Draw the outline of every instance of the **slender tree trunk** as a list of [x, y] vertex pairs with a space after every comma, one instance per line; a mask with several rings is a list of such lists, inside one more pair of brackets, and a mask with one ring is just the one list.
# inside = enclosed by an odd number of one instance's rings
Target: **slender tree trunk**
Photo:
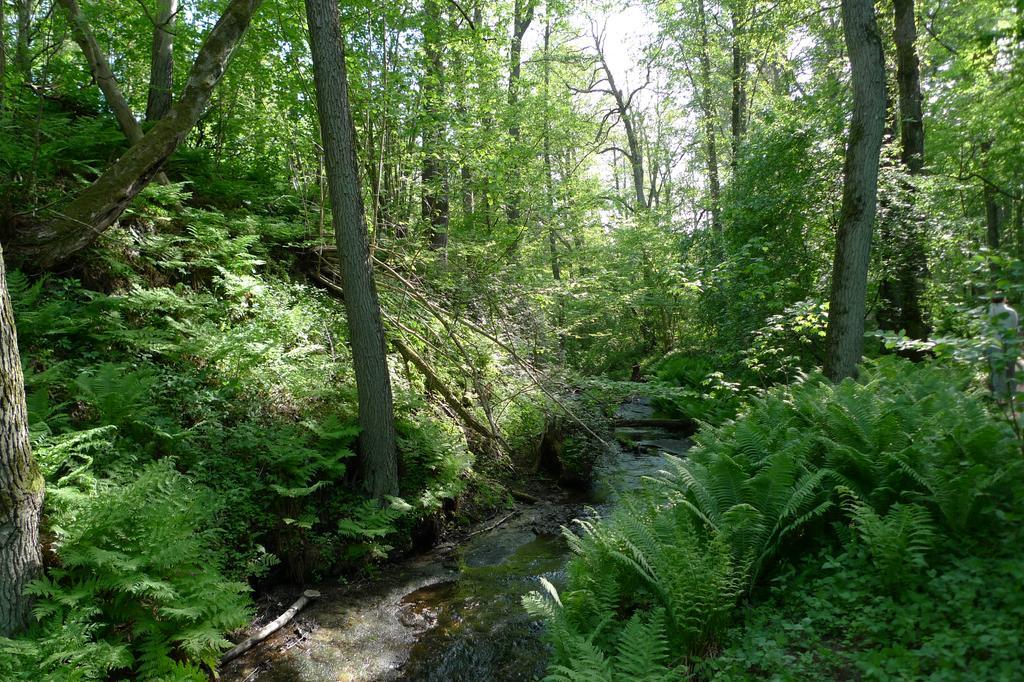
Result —
[[40, 574], [42, 567], [39, 528], [44, 491], [43, 478], [31, 455], [23, 377], [11, 302], [8, 295], [2, 249], [0, 249], [0, 636], [12, 635], [26, 624], [29, 613], [30, 601], [24, 594], [25, 586]]
[[983, 188], [983, 197], [986, 215], [986, 244], [989, 249], [994, 250], [1001, 249], [1002, 239], [1004, 211], [1000, 207], [996, 190], [986, 183]]
[[428, 225], [429, 233], [429, 245], [432, 250], [439, 252], [442, 261], [446, 260], [450, 214], [446, 169], [442, 154], [444, 142], [444, 127], [441, 108], [444, 92], [444, 67], [441, 51], [440, 27], [442, 19], [437, 0], [426, 0], [425, 6], [424, 45], [427, 62], [427, 68], [422, 87], [422, 94], [425, 119], [422, 141], [422, 157], [421, 176], [422, 188], [421, 215]]
[[326, 162], [330, 197], [356, 377], [361, 434], [359, 443], [365, 488], [376, 498], [398, 494], [398, 469], [392, 393], [379, 303], [371, 265], [364, 208], [355, 149], [356, 142], [347, 89], [347, 72], [336, 0], [306, 0], [306, 4], [317, 104]]
[[173, 53], [174, 31], [178, 10], [177, 0], [158, 0], [158, 9], [153, 34], [151, 54], [151, 65], [146, 114], [146, 121], [156, 121], [167, 115], [173, 103]]
[[924, 166], [924, 149], [925, 137], [924, 133], [919, 61], [916, 50], [917, 35], [916, 30], [914, 0], [893, 0], [894, 8], [894, 34], [897, 62], [897, 75], [900, 121], [901, 161], [912, 175], [922, 174]]
[[32, 65], [31, 42], [32, 16], [35, 5], [35, 0], [15, 0], [17, 12], [15, 62], [17, 68], [25, 82], [31, 82], [31, 69]]
[[58, 0], [67, 13], [73, 36], [86, 57], [91, 72], [108, 105], [114, 114], [120, 128], [130, 144], [135, 145], [143, 138], [143, 132], [119, 86], [104, 52], [99, 46], [85, 16], [76, 0]]
[[1024, 199], [1012, 200], [1013, 221], [1017, 259], [1024, 258]]
[[[595, 30], [593, 37], [596, 54], [608, 86], [607, 92], [612, 94], [619, 117], [622, 121], [626, 135], [628, 150], [623, 154], [631, 165], [632, 181], [636, 202], [635, 211], [641, 211], [649, 208], [648, 199], [644, 190], [644, 183], [645, 179], [643, 150], [641, 146], [637, 132], [633, 115], [632, 97], [627, 98], [625, 94], [618, 88], [613, 74], [606, 59], [602, 37]], [[615, 173], [616, 182], [618, 191], [618, 174]]]
[[[521, 135], [518, 106], [519, 94], [519, 83], [521, 76], [521, 58], [523, 37], [533, 21], [537, 0], [514, 0], [513, 29], [510, 47], [509, 65], [508, 100], [510, 122], [509, 127], [509, 134], [512, 143], [514, 156], [518, 157], [518, 147]], [[509, 225], [517, 225], [521, 216], [521, 194], [518, 169], [518, 163], [513, 163], [510, 172], [506, 211], [506, 217]]]
[[[1001, 247], [1002, 215], [998, 201], [997, 190], [988, 182], [983, 181], [982, 189], [986, 220], [986, 244], [989, 249], [996, 250]], [[987, 140], [980, 144], [982, 155], [982, 166], [985, 176], [990, 177], [989, 168], [989, 155], [991, 150], [992, 142]]]
[[[889, 326], [895, 330], [904, 330], [911, 338], [926, 339], [930, 331], [921, 303], [924, 282], [928, 274], [927, 253], [918, 226], [921, 222], [915, 211], [916, 188], [911, 181], [901, 188], [907, 195], [906, 205], [899, 210], [895, 248], [894, 279], [881, 282], [883, 309], [880, 318], [890, 318]], [[894, 33], [897, 61], [897, 76], [900, 124], [901, 162], [912, 177], [922, 175], [924, 166], [924, 134], [919, 62], [916, 52], [916, 31], [913, 0], [894, 0]]]
[[628, 158], [631, 164], [633, 184], [638, 210], [648, 209], [647, 197], [644, 191], [644, 169], [643, 152], [632, 120], [630, 115], [623, 115], [622, 119], [630, 152]]
[[705, 4], [704, 0], [698, 0], [698, 17], [700, 36], [700, 52], [699, 59], [701, 75], [700, 96], [707, 157], [708, 181], [711, 204], [712, 226], [715, 233], [720, 234], [722, 230], [720, 203], [721, 189], [719, 175], [719, 166], [716, 135], [717, 131], [716, 118], [714, 111], [712, 92], [712, 78], [708, 24]]
[[[550, 113], [548, 109], [550, 92], [550, 38], [551, 32], [550, 17], [546, 18], [544, 40], [544, 53], [543, 82], [545, 107], [543, 149], [543, 158], [545, 166], [545, 189], [547, 209], [546, 217], [552, 277], [557, 283], [561, 278], [561, 273], [555, 229], [554, 188], [553, 173], [551, 157], [551, 130]], [[559, 296], [558, 306], [559, 310], [559, 317], [561, 317], [561, 301]]]
[[884, 58], [872, 0], [841, 0], [844, 35], [851, 65], [853, 108], [845, 157], [841, 223], [837, 235], [826, 342], [825, 374], [835, 382], [855, 375], [862, 356], [865, 319], [865, 304], [871, 237], [876, 211], [878, 168], [885, 118], [886, 87]]
[[734, 168], [738, 164], [741, 142], [746, 130], [747, 103], [746, 82], [747, 60], [746, 50], [743, 42], [742, 17], [739, 7], [734, 7], [731, 12], [732, 42], [731, 48], [732, 66], [731, 132], [732, 136], [732, 164]]
[[5, 104], [5, 90], [7, 67], [7, 37], [6, 24], [7, 26], [6, 12], [7, 0], [0, 0], [0, 113], [4, 112]]
[[214, 89], [225, 72], [236, 49], [248, 28], [252, 17], [262, 0], [232, 0], [198, 52], [181, 98], [166, 117], [162, 119], [95, 181], [60, 211], [57, 217], [45, 223], [8, 225], [4, 231], [10, 255], [34, 268], [43, 269], [51, 268], [93, 242], [95, 238], [115, 222], [134, 198], [160, 171], [161, 166], [175, 151], [203, 113]]
[[[76, 0], [57, 0], [65, 9], [73, 31], [73, 36], [87, 59], [93, 77], [114, 114], [123, 133], [131, 145], [137, 144], [143, 138], [143, 132], [120, 88], [104, 52], [101, 49], [81, 9]], [[168, 180], [163, 173], [158, 173], [155, 179], [161, 184], [167, 184]]]

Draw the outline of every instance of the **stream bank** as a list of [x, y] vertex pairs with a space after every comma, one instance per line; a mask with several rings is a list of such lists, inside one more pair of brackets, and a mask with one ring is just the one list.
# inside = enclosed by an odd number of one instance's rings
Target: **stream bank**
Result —
[[575, 520], [606, 512], [620, 493], [638, 487], [642, 477], [664, 469], [665, 454], [684, 455], [690, 444], [682, 435], [655, 424], [650, 405], [637, 399], [620, 407], [618, 421], [629, 425], [615, 428], [617, 446], [596, 464], [592, 489], [585, 495], [538, 481], [537, 503], [517, 503], [512, 517], [493, 528], [508, 512], [482, 524], [460, 544], [439, 546], [422, 555], [383, 568], [377, 577], [343, 586], [329, 583], [315, 586], [323, 596], [257, 648], [223, 668], [222, 679], [231, 682], [337, 681], [366, 682], [416, 681], [433, 682], [532, 680], [543, 675], [548, 659], [540, 624], [530, 619], [521, 606], [522, 596], [538, 588], [541, 576], [561, 588], [570, 553], [560, 529]]

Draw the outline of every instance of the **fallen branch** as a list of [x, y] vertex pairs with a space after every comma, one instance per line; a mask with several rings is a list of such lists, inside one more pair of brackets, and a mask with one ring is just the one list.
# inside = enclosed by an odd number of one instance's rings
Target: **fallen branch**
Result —
[[[559, 398], [545, 386], [541, 379], [536, 376], [532, 367], [520, 357], [515, 348], [480, 326], [459, 316], [454, 322], [486, 338], [508, 353], [510, 358], [522, 369], [533, 384], [543, 393], [571, 420], [576, 423], [600, 443], [606, 447], [610, 447], [609, 443], [598, 434]], [[403, 293], [423, 306], [445, 329], [454, 339], [456, 335], [445, 312], [416, 291], [414, 285], [400, 273], [385, 262], [374, 258], [373, 266], [404, 285]], [[334, 250], [330, 245], [311, 248], [312, 252], [322, 259], [324, 252]], [[341, 293], [340, 288], [333, 284], [328, 285], [326, 279], [315, 275], [316, 279], [337, 293]], [[500, 437], [489, 432], [486, 428], [482, 431], [471, 425], [472, 428], [492, 438], [498, 438], [502, 445], [508, 445]]]
[[392, 336], [390, 340], [393, 346], [405, 360], [414, 365], [427, 379], [429, 387], [440, 395], [448, 406], [456, 413], [469, 428], [488, 439], [492, 439], [502, 442], [503, 446], [507, 447], [499, 435], [492, 432], [471, 413], [441, 380], [423, 358], [396, 336]]
[[540, 501], [537, 497], [526, 492], [513, 489], [509, 489], [509, 493], [513, 499], [530, 504], [534, 504]]
[[497, 528], [505, 523], [515, 516], [520, 512], [516, 510], [507, 515], [498, 521], [486, 527], [470, 533], [463, 538], [462, 542], [480, 534], [488, 532]]
[[[527, 362], [521, 358], [513, 347], [478, 325], [463, 318], [456, 318], [455, 323], [461, 325], [491, 341], [508, 353], [511, 359], [519, 365], [534, 384], [542, 392], [570, 419], [579, 425], [605, 447], [610, 447], [608, 443], [551, 392], [535, 374]], [[454, 336], [453, 332], [444, 312], [416, 291], [411, 283], [393, 268], [380, 260], [374, 259], [374, 265], [404, 285], [406, 295], [418, 302]]]
[[319, 597], [321, 593], [315, 590], [306, 590], [292, 605], [289, 609], [276, 619], [265, 626], [256, 633], [244, 640], [226, 653], [221, 657], [220, 664], [222, 665], [240, 656], [273, 634], [290, 621], [311, 601]]

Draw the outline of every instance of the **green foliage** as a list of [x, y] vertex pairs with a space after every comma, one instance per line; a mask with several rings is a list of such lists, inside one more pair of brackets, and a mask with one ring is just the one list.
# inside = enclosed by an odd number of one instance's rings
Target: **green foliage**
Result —
[[1015, 679], [1024, 673], [1024, 663], [1020, 656], [1020, 622], [1024, 615], [1024, 603], [1019, 586], [1024, 576], [1024, 564], [1019, 557], [1019, 533], [1004, 526], [988, 536], [999, 543], [1000, 550], [961, 557], [954, 547], [946, 557], [932, 555], [927, 573], [918, 575], [914, 589], [880, 592], [878, 570], [867, 554], [856, 547], [837, 553], [829, 549], [808, 558], [778, 577], [764, 601], [742, 612], [742, 621], [724, 635], [722, 651], [697, 666], [702, 675], [714, 680], [737, 680], [755, 677], [786, 679], [843, 679], [847, 678], [913, 680]]
[[[563, 668], [581, 674], [592, 664], [594, 652], [610, 660], [615, 671], [637, 664], [619, 643], [642, 625], [656, 647], [666, 641], [673, 657], [655, 656], [661, 662], [659, 675], [709, 644], [726, 615], [740, 587], [728, 545], [719, 538], [708, 538], [698, 532], [688, 511], [680, 505], [667, 512], [653, 504], [629, 500], [605, 522], [580, 522], [582, 537], [566, 531], [566, 537], [575, 555], [568, 568], [568, 589], [546, 599], [536, 593], [523, 602], [530, 612], [548, 617], [556, 650], [552, 670]], [[587, 659], [576, 658], [580, 651], [587, 653]], [[626, 614], [627, 621], [622, 623], [620, 614]]]
[[743, 352], [743, 362], [747, 369], [756, 376], [763, 385], [792, 381], [801, 372], [809, 371], [823, 363], [828, 310], [828, 304], [814, 299], [810, 299], [788, 305], [781, 314], [769, 316], [762, 327], [754, 331], [751, 346]]
[[866, 548], [886, 587], [893, 590], [903, 587], [928, 566], [927, 556], [935, 541], [936, 535], [931, 515], [927, 509], [919, 505], [895, 503], [886, 513], [880, 514], [870, 507], [852, 497], [845, 504], [859, 538]]
[[528, 609], [548, 620], [556, 654], [551, 671], [566, 680], [588, 672], [598, 663], [614, 669], [617, 637], [637, 614], [647, 614], [655, 624], [654, 609], [664, 609], [664, 635], [678, 657], [662, 666], [666, 670], [704, 655], [721, 637], [740, 591], [755, 593], [762, 580], [811, 552], [843, 542], [849, 555], [860, 557], [859, 569], [895, 595], [933, 576], [938, 545], [965, 547], [979, 530], [1005, 525], [1022, 471], [1012, 430], [988, 414], [977, 396], [964, 392], [965, 378], [947, 369], [888, 358], [862, 370], [861, 380], [832, 385], [816, 375], [756, 398], [734, 419], [700, 432], [687, 460], [675, 460], [643, 497], [628, 501], [606, 521], [582, 522], [583, 537], [568, 536], [575, 555], [570, 565], [567, 588], [547, 599], [535, 594], [526, 601]]
[[[36, 598], [34, 614], [43, 623], [71, 623], [76, 638], [108, 645], [88, 645], [91, 667], [129, 669], [141, 679], [206, 679], [198, 664], [215, 665], [221, 651], [231, 645], [222, 634], [247, 623], [246, 586], [223, 579], [208, 530], [213, 508], [203, 495], [165, 461], [146, 466], [129, 484], [102, 483], [94, 496], [83, 498], [66, 526], [55, 527], [58, 564], [29, 588]], [[46, 666], [66, 664], [79, 655], [74, 650], [50, 652]], [[39, 645], [46, 648], [63, 643], [47, 637], [45, 624]]]

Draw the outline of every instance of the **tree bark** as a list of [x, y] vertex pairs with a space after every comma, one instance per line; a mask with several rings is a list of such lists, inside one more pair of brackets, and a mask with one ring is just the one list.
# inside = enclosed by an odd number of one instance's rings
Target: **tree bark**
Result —
[[7, 288], [3, 252], [0, 248], [0, 636], [9, 636], [26, 625], [31, 601], [24, 595], [25, 586], [41, 573], [42, 557], [39, 539], [39, 528], [44, 492], [43, 478], [31, 454], [23, 378], [12, 307]]
[[31, 48], [31, 21], [36, 0], [15, 0], [17, 12], [15, 56], [15, 64], [22, 77], [24, 82], [30, 82], [32, 61]]
[[914, 0], [893, 0], [894, 10], [894, 37], [897, 61], [897, 75], [900, 121], [901, 161], [912, 175], [922, 174], [924, 164], [924, 134], [919, 60], [916, 51], [916, 30]]
[[7, 36], [6, 27], [7, 23], [6, 14], [6, 8], [7, 4], [6, 0], [0, 0], [0, 113], [2, 113], [5, 107], [5, 91], [7, 68]]
[[[544, 49], [543, 88], [545, 107], [543, 143], [543, 157], [545, 169], [545, 192], [547, 211], [546, 216], [551, 273], [554, 281], [558, 282], [561, 278], [561, 273], [555, 228], [554, 191], [554, 184], [551, 154], [551, 125], [549, 108], [550, 86], [550, 44], [551, 28], [550, 17], [547, 17], [545, 25], [543, 49]], [[561, 318], [561, 301], [559, 296], [558, 307]]]
[[73, 36], [86, 58], [91, 72], [108, 105], [114, 114], [119, 126], [131, 145], [137, 144], [143, 138], [143, 132], [119, 86], [104, 52], [99, 46], [85, 16], [76, 0], [58, 0], [67, 14]]
[[731, 12], [732, 43], [731, 47], [732, 67], [731, 131], [732, 135], [732, 165], [734, 169], [738, 163], [741, 141], [746, 132], [747, 100], [746, 84], [747, 56], [743, 41], [742, 18], [740, 8], [735, 6]]
[[[982, 182], [983, 201], [986, 219], [986, 244], [989, 249], [996, 250], [1000, 248], [1002, 239], [1003, 213], [999, 204], [999, 194], [991, 182], [986, 182], [983, 177]], [[991, 152], [992, 140], [986, 140], [979, 145], [982, 156], [981, 162], [983, 171], [985, 177], [991, 177], [989, 156]]]
[[16, 12], [15, 55], [15, 66], [25, 82], [30, 82], [32, 61], [31, 48], [31, 20], [36, 0], [14, 0]]
[[701, 74], [700, 95], [707, 159], [708, 180], [710, 199], [710, 210], [712, 217], [712, 226], [715, 233], [720, 234], [722, 230], [720, 202], [721, 192], [716, 134], [717, 127], [712, 95], [712, 79], [708, 25], [705, 0], [698, 0], [698, 20], [700, 36], [700, 48], [699, 61]]
[[[927, 256], [923, 240], [918, 228], [920, 222], [915, 212], [916, 187], [912, 183], [903, 183], [902, 190], [906, 193], [907, 201], [898, 211], [894, 250], [894, 277], [885, 279], [880, 285], [881, 310], [879, 314], [880, 325], [896, 331], [904, 330], [910, 338], [926, 339], [930, 332], [921, 303], [923, 284], [928, 272]], [[914, 11], [914, 0], [894, 0], [894, 40], [896, 49], [899, 110], [900, 159], [909, 175], [918, 176], [924, 172], [924, 135], [919, 62], [916, 52], [916, 29]]]
[[151, 122], [163, 118], [170, 111], [173, 100], [173, 58], [174, 28], [178, 11], [178, 0], [159, 0], [152, 41], [150, 77], [146, 112], [146, 121]]
[[164, 163], [175, 151], [204, 112], [214, 89], [226, 70], [232, 57], [262, 0], [232, 0], [198, 52], [181, 98], [166, 117], [162, 119], [96, 180], [61, 210], [55, 218], [45, 223], [8, 226], [8, 252], [20, 262], [37, 269], [51, 268], [93, 242], [95, 238], [115, 222], [134, 198], [159, 172]]
[[370, 259], [366, 220], [355, 150], [356, 142], [348, 95], [347, 72], [336, 0], [306, 0], [306, 6], [318, 112], [326, 164], [333, 222], [337, 244], [357, 387], [360, 433], [359, 446], [364, 484], [368, 492], [377, 498], [398, 493], [398, 468], [392, 392], [379, 302]]
[[425, 121], [422, 136], [422, 154], [421, 177], [422, 186], [421, 215], [428, 225], [430, 249], [441, 253], [441, 260], [446, 260], [450, 214], [446, 170], [442, 158], [441, 148], [444, 143], [444, 127], [440, 107], [444, 91], [444, 66], [441, 54], [440, 24], [441, 14], [437, 0], [425, 0], [424, 48], [427, 61], [427, 70], [422, 87], [422, 93]]
[[1024, 200], [1018, 199], [1012, 202], [1014, 225], [1014, 230], [1017, 254], [1018, 259], [1024, 258]]
[[[93, 77], [114, 114], [123, 133], [131, 145], [137, 144], [143, 138], [143, 132], [119, 86], [104, 52], [101, 49], [81, 9], [76, 0], [58, 0], [67, 13], [75, 41], [80, 47], [88, 62]], [[167, 184], [168, 180], [164, 174], [159, 172], [155, 178], [160, 184]]]
[[[537, 0], [515, 0], [513, 11], [513, 30], [510, 47], [509, 65], [508, 100], [510, 121], [509, 128], [509, 135], [512, 143], [514, 155], [518, 156], [517, 150], [521, 135], [518, 106], [519, 93], [518, 91], [522, 65], [521, 58], [523, 37], [534, 19]], [[514, 163], [510, 171], [508, 198], [506, 202], [506, 217], [509, 225], [517, 225], [521, 216], [521, 194], [519, 184], [518, 164]]]
[[876, 213], [878, 168], [885, 118], [886, 87], [883, 52], [872, 0], [842, 0], [841, 6], [844, 35], [850, 60], [853, 95], [853, 109], [845, 157], [841, 221], [837, 235], [826, 342], [825, 374], [833, 381], [855, 376], [863, 351], [866, 288], [872, 229]]
[[[617, 86], [612, 72], [605, 56], [603, 36], [594, 29], [592, 34], [597, 58], [608, 86], [607, 90], [591, 90], [591, 92], [605, 92], [612, 95], [615, 105], [614, 110], [622, 121], [627, 140], [628, 150], [622, 150], [631, 167], [632, 181], [636, 202], [635, 211], [641, 211], [649, 208], [648, 199], [644, 190], [645, 175], [643, 150], [640, 144], [633, 115], [633, 95], [627, 96]], [[616, 184], [619, 178], [615, 172]], [[639, 90], [633, 90], [634, 94]]]

